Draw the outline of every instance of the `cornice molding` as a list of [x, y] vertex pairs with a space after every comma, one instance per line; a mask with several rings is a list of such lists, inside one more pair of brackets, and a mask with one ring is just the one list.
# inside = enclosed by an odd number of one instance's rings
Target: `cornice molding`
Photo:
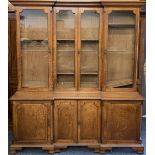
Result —
[[15, 6], [53, 6], [56, 0], [8, 0]]
[[147, 2], [144, 0], [8, 0], [15, 6], [140, 6], [145, 4]]
[[10, 13], [14, 13], [16, 9], [15, 10], [15, 6], [13, 6], [9, 1], [8, 4], [8, 12]]

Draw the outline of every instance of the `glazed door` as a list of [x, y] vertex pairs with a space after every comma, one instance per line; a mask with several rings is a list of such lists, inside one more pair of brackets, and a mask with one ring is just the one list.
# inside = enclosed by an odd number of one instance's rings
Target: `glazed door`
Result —
[[124, 8], [122, 10], [118, 8], [114, 9], [109, 8], [105, 8], [104, 19], [105, 23], [104, 28], [105, 35], [104, 44], [104, 56], [105, 54], [104, 65], [105, 81], [103, 87], [104, 87], [108, 90], [109, 89], [129, 89], [134, 89], [136, 85], [137, 75], [137, 69], [138, 47], [138, 43], [139, 21], [139, 13], [137, 9], [133, 9], [129, 10]]
[[55, 35], [54, 36], [54, 49], [55, 69], [55, 88], [58, 89], [75, 89], [77, 86], [76, 77], [76, 73], [77, 71], [75, 65], [76, 67], [76, 63], [77, 45], [77, 17], [76, 19], [77, 13], [77, 9], [75, 8], [55, 8], [54, 30]]
[[100, 66], [99, 68], [101, 61], [101, 39], [102, 31], [101, 33], [102, 21], [102, 9], [88, 8], [80, 8], [79, 11], [79, 21], [78, 40], [78, 74], [79, 72], [78, 77], [78, 89], [85, 89], [83, 88], [90, 89], [99, 89], [100, 87]]
[[50, 27], [47, 26], [50, 25], [50, 13], [47, 7], [47, 9], [46, 9], [30, 9], [18, 10], [17, 13], [20, 23], [18, 23], [18, 30], [19, 28], [18, 34], [17, 34], [20, 39], [20, 40], [17, 47], [18, 53], [18, 76], [20, 81], [19, 83], [19, 87], [26, 88], [45, 88], [52, 87], [52, 81], [48, 79], [52, 78], [50, 70], [51, 65], [49, 65], [51, 61], [50, 62], [51, 56], [51, 52], [50, 31], [51, 33]]
[[78, 143], [99, 143], [100, 141], [100, 109], [100, 101], [94, 100], [81, 100], [83, 101], [78, 101]]
[[54, 142], [59, 143], [76, 143], [77, 141], [77, 101], [75, 100], [56, 100], [54, 103], [54, 125], [55, 137]]
[[47, 101], [15, 101], [17, 102], [13, 102], [13, 125], [14, 123], [13, 129], [14, 133], [14, 137], [17, 142], [32, 143], [50, 143], [51, 141], [51, 135], [54, 133], [51, 133], [51, 124], [54, 122], [51, 122], [51, 103]]

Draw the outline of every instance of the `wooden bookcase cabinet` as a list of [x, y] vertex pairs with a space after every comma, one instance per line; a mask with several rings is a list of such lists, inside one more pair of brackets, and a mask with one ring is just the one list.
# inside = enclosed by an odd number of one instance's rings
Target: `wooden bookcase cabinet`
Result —
[[139, 153], [142, 153], [144, 149], [140, 139], [141, 123], [141, 106], [143, 98], [138, 92], [137, 85], [140, 76], [138, 70], [138, 63], [143, 61], [139, 53], [139, 28], [140, 8], [144, 3], [143, 1], [115, 2], [117, 1], [84, 2], [48, 1], [32, 1], [28, 2], [20, 0], [9, 0], [16, 6], [17, 32], [17, 55], [18, 77], [18, 90], [11, 98], [13, 106], [13, 134], [14, 136], [13, 143], [10, 148], [11, 153], [16, 153], [16, 150], [20, 150], [24, 147], [39, 147], [52, 153], [56, 152], [63, 148], [70, 146], [87, 146], [94, 149], [98, 152], [103, 153], [107, 150], [111, 150], [114, 147], [131, 147]]

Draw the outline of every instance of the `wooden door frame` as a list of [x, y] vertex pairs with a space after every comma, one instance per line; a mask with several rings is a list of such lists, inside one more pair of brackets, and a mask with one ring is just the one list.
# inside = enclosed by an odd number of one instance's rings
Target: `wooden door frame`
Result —
[[[128, 7], [130, 8], [122, 7], [105, 7], [104, 10], [104, 23], [105, 21], [104, 28], [104, 43], [103, 47], [104, 51], [103, 53], [104, 61], [103, 59], [104, 65], [103, 70], [104, 78], [102, 86], [103, 89], [101, 90], [106, 91], [136, 91], [137, 89], [137, 82], [138, 66], [138, 60], [139, 44], [139, 27], [140, 13], [140, 9], [138, 8]], [[131, 88], [111, 88], [110, 90], [106, 88], [107, 71], [107, 60], [106, 56], [107, 52], [108, 34], [108, 15], [113, 11], [132, 11], [135, 16], [135, 23], [136, 27], [135, 30], [136, 34], [135, 39], [135, 45], [134, 56], [133, 73], [133, 87]]]
[[[96, 144], [100, 143], [101, 131], [101, 100], [91, 100], [93, 99], [89, 100], [88, 99], [86, 100], [85, 98], [84, 100], [80, 100], [76, 101], [78, 102], [78, 111], [77, 109], [78, 113], [78, 126], [77, 124], [78, 132], [78, 143], [90, 143], [88, 144], [96, 143]], [[97, 121], [98, 126], [96, 128], [97, 132], [98, 136], [97, 134], [97, 139], [90, 139], [92, 140], [88, 139], [82, 139], [80, 138], [81, 134], [81, 114], [80, 116], [81, 112], [81, 105], [87, 104], [91, 104], [88, 102], [90, 102], [96, 105], [97, 108], [98, 106], [98, 113], [97, 118], [98, 116], [98, 123]]]
[[[53, 129], [52, 129], [53, 127], [52, 120], [51, 116], [53, 112], [51, 106], [51, 101], [38, 101], [34, 100], [30, 101], [26, 100], [23, 100], [19, 101], [13, 101], [13, 125], [14, 123], [13, 128], [13, 133], [16, 141], [19, 142], [25, 143], [30, 142], [30, 143], [32, 142], [33, 143], [38, 141], [40, 143], [48, 143], [50, 144], [53, 139]], [[35, 139], [22, 139], [24, 140], [19, 139], [18, 131], [17, 126], [18, 121], [17, 117], [18, 119], [17, 110], [21, 109], [20, 108], [20, 106], [25, 105], [27, 104], [31, 105], [30, 104], [35, 106], [35, 104], [37, 105], [39, 104], [46, 107], [47, 111], [47, 124], [46, 139], [39, 139], [41, 140]]]
[[[77, 90], [77, 17], [78, 11], [76, 10], [79, 10], [75, 7], [54, 7], [53, 20], [53, 44], [54, 42], [53, 49], [53, 70], [54, 74], [53, 72], [54, 77], [53, 75], [54, 81], [53, 79], [54, 83], [54, 90]], [[56, 26], [56, 15], [60, 10], [71, 11], [72, 11], [73, 14], [75, 14], [75, 18], [74, 16], [75, 22], [75, 49], [74, 60], [75, 60], [74, 64], [75, 68], [74, 67], [75, 71], [75, 75], [74, 73], [75, 77], [74, 76], [75, 87], [73, 88], [57, 88], [57, 68], [56, 70], [57, 66], [56, 68], [57, 59], [56, 56], [57, 58], [57, 41]]]
[[[102, 7], [98, 8], [91, 8], [93, 7], [89, 8], [83, 7], [78, 9], [78, 63], [77, 67], [78, 73], [78, 80], [77, 84], [78, 82], [77, 89], [80, 90], [87, 90], [92, 91], [97, 90], [101, 90], [102, 80], [103, 76], [102, 75], [102, 55], [103, 57], [102, 52], [102, 44], [103, 36], [102, 38], [103, 34], [101, 33], [103, 33], [102, 29], [103, 25], [103, 9]], [[96, 88], [81, 88], [80, 85], [80, 68], [81, 64], [80, 61], [81, 53], [80, 55], [81, 47], [81, 32], [80, 34], [81, 26], [81, 14], [85, 12], [83, 11], [88, 11], [86, 10], [91, 11], [96, 11], [99, 15], [99, 19], [100, 17], [99, 22], [100, 22], [99, 25], [99, 41], [98, 58], [98, 87]]]
[[[52, 50], [52, 37], [51, 39], [52, 33], [51, 27], [50, 25], [52, 24], [51, 17], [52, 12], [51, 11], [51, 7], [16, 7], [16, 20], [17, 22], [16, 26], [17, 32], [16, 36], [17, 50], [17, 68], [18, 76], [17, 74], [18, 80], [18, 90], [29, 90], [36, 91], [40, 90], [43, 91], [52, 90], [53, 88], [52, 71], [51, 73], [52, 67]], [[47, 20], [48, 24], [47, 28], [48, 32], [48, 58], [48, 87], [42, 87], [44, 88], [38, 87], [40, 88], [28, 87], [22, 87], [22, 78], [21, 73], [22, 75], [21, 64], [21, 53], [20, 32], [20, 14], [25, 10], [43, 10], [47, 15]]]
[[[78, 128], [77, 126], [78, 112], [77, 113], [78, 109], [77, 107], [78, 105], [77, 100], [68, 99], [64, 101], [65, 100], [61, 100], [57, 99], [59, 100], [54, 100], [54, 126], [53, 124], [54, 128], [54, 143], [77, 143], [77, 137], [78, 131], [77, 133]], [[73, 107], [75, 111], [75, 115], [74, 115], [76, 120], [77, 121], [73, 122], [75, 126], [74, 127], [75, 129], [73, 137], [72, 138], [74, 139], [61, 139], [59, 138], [58, 127], [59, 122], [58, 115], [59, 117], [58, 113], [59, 115], [58, 111], [58, 107], [59, 105], [61, 106], [62, 104], [66, 104], [65, 103], [69, 103], [75, 106]], [[63, 101], [64, 103], [62, 103]], [[71, 106], [70, 104], [69, 106]], [[61, 130], [63, 130], [62, 128]]]
[[[139, 101], [131, 100], [133, 101], [125, 100], [120, 101], [116, 100], [112, 100], [108, 101], [106, 100], [101, 104], [103, 104], [102, 111], [102, 124], [105, 124], [100, 126], [102, 126], [102, 143], [134, 143], [141, 143], [140, 137], [141, 135], [141, 116], [142, 112], [141, 107], [142, 104], [141, 101]], [[112, 136], [113, 130], [113, 125], [112, 123], [114, 118], [113, 117], [112, 112], [113, 114], [113, 109], [115, 106], [116, 105], [122, 105], [123, 108], [123, 105], [128, 106], [126, 105], [134, 106], [136, 110], [134, 110], [138, 113], [135, 113], [136, 121], [135, 119], [136, 123], [135, 123], [136, 125], [136, 138], [132, 140], [114, 140]]]

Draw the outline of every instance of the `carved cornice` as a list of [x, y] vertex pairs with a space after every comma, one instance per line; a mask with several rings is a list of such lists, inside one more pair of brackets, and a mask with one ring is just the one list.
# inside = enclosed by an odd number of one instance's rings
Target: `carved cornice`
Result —
[[9, 1], [8, 3], [8, 12], [11, 13], [15, 13], [15, 9], [16, 11], [15, 6], [13, 6]]
[[9, 2], [10, 2], [15, 6], [53, 6], [56, 0], [9, 0]]
[[85, 6], [87, 7], [92, 6], [96, 7], [101, 6], [140, 6], [145, 4], [147, 2], [144, 0], [8, 0], [15, 6]]
[[141, 6], [145, 4], [147, 2], [144, 0], [101, 0], [102, 5], [105, 6], [112, 6], [110, 7], [117, 6], [121, 6], [119, 7], [124, 6], [128, 6], [126, 7], [131, 6]]
[[77, 6], [78, 8], [78, 6], [89, 7], [93, 6], [94, 7], [98, 7], [102, 5], [101, 2], [101, 0], [56, 0], [55, 6], [71, 6], [69, 7], [73, 6]]

